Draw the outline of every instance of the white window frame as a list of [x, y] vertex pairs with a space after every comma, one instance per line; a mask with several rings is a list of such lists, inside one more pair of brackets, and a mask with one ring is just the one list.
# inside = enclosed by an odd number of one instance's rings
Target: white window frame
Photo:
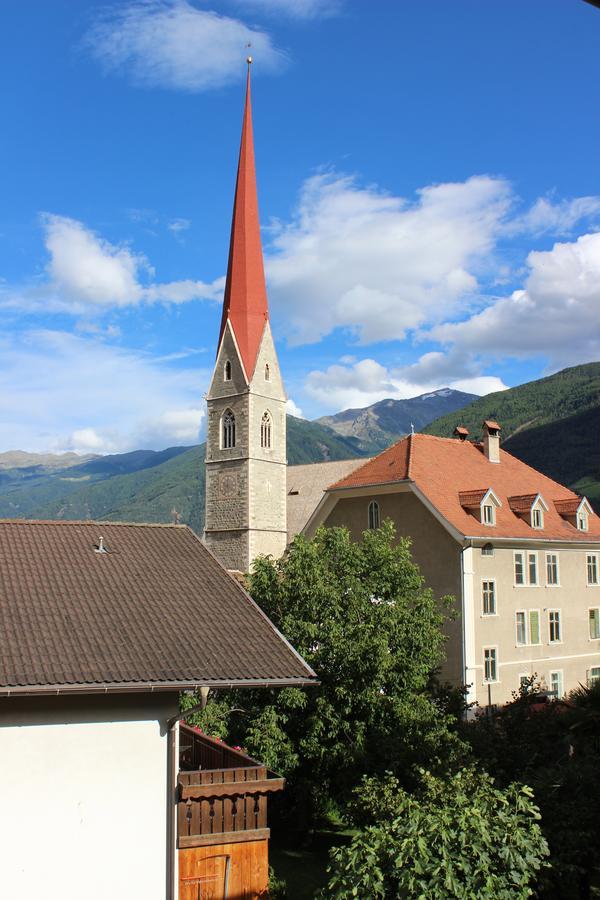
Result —
[[[539, 587], [540, 583], [539, 560], [537, 551], [527, 549], [526, 554], [527, 565], [526, 569], [527, 579], [527, 585], [531, 587]], [[534, 558], [535, 562], [536, 581], [531, 581], [530, 575], [531, 571], [531, 558]]]
[[[562, 628], [562, 620], [561, 609], [557, 608], [547, 609], [548, 617], [548, 644], [559, 644], [563, 643]], [[551, 637], [552, 629], [551, 618], [554, 613], [558, 615], [558, 630], [559, 638], [553, 640]]]
[[[600, 607], [590, 607], [588, 610], [588, 624], [589, 640], [595, 641], [596, 640], [600, 640]], [[596, 634], [592, 634], [592, 623], [594, 620], [596, 623]], [[597, 613], [593, 618], [591, 613]]]
[[577, 529], [582, 531], [587, 532], [589, 528], [589, 517], [588, 513], [586, 509], [580, 509], [576, 514], [576, 525]]
[[[496, 578], [483, 578], [481, 581], [481, 608], [482, 610], [481, 615], [485, 617], [498, 616], [497, 591]], [[493, 612], [485, 612], [485, 595], [486, 591], [484, 585], [488, 584], [492, 584], [493, 608]]]
[[[525, 551], [519, 551], [513, 551], [513, 583], [515, 587], [522, 587], [527, 586], [526, 556]], [[521, 558], [521, 562], [523, 578], [523, 582], [518, 582], [516, 578], [516, 562], [519, 555]]]
[[379, 503], [375, 500], [370, 500], [368, 507], [368, 530], [374, 530], [380, 527], [380, 510]]
[[482, 545], [481, 550], [481, 556], [489, 558], [494, 557], [495, 553], [495, 549], [493, 544], [489, 542], [485, 543], [487, 544]]
[[523, 672], [518, 674], [518, 687], [519, 691], [522, 686], [523, 686], [523, 682], [526, 681], [528, 682], [531, 677], [530, 673], [525, 673]]
[[[546, 566], [546, 586], [551, 588], [560, 587], [560, 573], [559, 554], [555, 552], [546, 552], [545, 556]], [[556, 582], [550, 582], [548, 579], [549, 563], [549, 559], [553, 556], [556, 560]]]
[[[483, 652], [483, 680], [485, 684], [493, 684], [499, 682], [499, 673], [498, 650], [498, 646], [486, 646], [482, 648]], [[494, 660], [495, 678], [490, 678], [486, 677], [486, 652], [488, 651], [493, 652], [494, 656]]]
[[591, 666], [587, 673], [587, 678], [588, 686], [592, 686], [600, 681], [600, 666]]
[[[537, 530], [542, 530], [544, 526], [544, 512], [542, 506], [534, 506], [531, 510], [531, 527]], [[539, 517], [539, 524], [538, 520]]]
[[[586, 555], [586, 582], [588, 587], [596, 587], [600, 585], [600, 581], [599, 568], [600, 568], [599, 561], [600, 554], [596, 552], [588, 552]], [[593, 559], [593, 568], [595, 576], [595, 580], [590, 582], [590, 560]]]
[[564, 696], [564, 683], [563, 670], [553, 670], [549, 672], [548, 681], [551, 693], [553, 689], [552, 686], [553, 676], [560, 676], [557, 680], [559, 684], [559, 689], [554, 696], [554, 699], [559, 700]]
[[[496, 522], [495, 507], [493, 503], [486, 503], [482, 505], [481, 510], [482, 524], [491, 527], [495, 526]], [[487, 511], [489, 511], [489, 520], [488, 515]]]
[[[528, 646], [529, 642], [528, 615], [527, 610], [521, 609], [515, 611], [515, 645], [518, 647]], [[524, 636], [524, 640], [519, 642], [519, 630], [518, 617], [523, 616]]]

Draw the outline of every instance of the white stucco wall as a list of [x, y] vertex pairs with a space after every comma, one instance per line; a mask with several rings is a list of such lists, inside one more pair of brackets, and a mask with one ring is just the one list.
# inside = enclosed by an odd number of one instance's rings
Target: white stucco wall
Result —
[[166, 719], [177, 710], [177, 695], [64, 699], [56, 696], [43, 700], [0, 699], [0, 895], [6, 898], [60, 900], [164, 900], [166, 894], [167, 828], [167, 746]]

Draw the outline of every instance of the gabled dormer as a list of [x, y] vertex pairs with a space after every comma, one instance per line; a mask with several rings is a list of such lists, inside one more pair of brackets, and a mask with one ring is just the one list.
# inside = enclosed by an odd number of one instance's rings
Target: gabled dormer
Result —
[[503, 505], [500, 500], [491, 488], [469, 491], [465, 491], [459, 492], [459, 499], [461, 506], [477, 519], [481, 524], [492, 527], [496, 524], [496, 510]]
[[586, 497], [574, 497], [566, 499], [556, 500], [554, 502], [555, 509], [563, 519], [571, 524], [580, 531], [588, 531], [589, 527], [589, 517], [595, 514]]
[[544, 529], [544, 516], [548, 511], [549, 507], [540, 493], [529, 493], [531, 494], [516, 495], [509, 497], [508, 501], [511, 511], [534, 529], [539, 530]]

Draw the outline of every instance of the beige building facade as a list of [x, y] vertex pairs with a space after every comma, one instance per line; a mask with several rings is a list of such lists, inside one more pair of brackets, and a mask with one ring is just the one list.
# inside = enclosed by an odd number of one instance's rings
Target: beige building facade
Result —
[[[483, 706], [507, 703], [525, 678], [534, 677], [551, 696], [561, 697], [578, 686], [600, 679], [600, 531], [597, 518], [586, 501], [500, 450], [498, 441], [475, 443], [412, 435], [352, 471], [326, 490], [302, 530], [310, 537], [319, 525], [348, 527], [355, 540], [367, 529], [391, 518], [400, 537], [411, 538], [413, 556], [435, 597], [453, 596], [453, 611], [446, 624], [446, 660], [439, 675], [454, 685], [468, 685], [468, 701]], [[584, 513], [578, 527], [576, 509]]]

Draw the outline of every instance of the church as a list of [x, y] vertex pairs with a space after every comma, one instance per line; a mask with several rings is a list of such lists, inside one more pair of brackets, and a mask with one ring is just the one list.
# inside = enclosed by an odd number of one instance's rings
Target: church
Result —
[[560, 698], [578, 685], [600, 680], [600, 523], [588, 501], [507, 453], [500, 446], [501, 424], [492, 420], [482, 423], [482, 435], [473, 441], [458, 421], [454, 439], [410, 434], [374, 458], [286, 466], [286, 394], [270, 325], [260, 232], [252, 124], [249, 65], [225, 293], [215, 367], [207, 398], [208, 411], [205, 543], [228, 570], [247, 574], [258, 555], [282, 556], [291, 540], [300, 532], [310, 537], [319, 525], [348, 527], [354, 540], [389, 517], [398, 535], [411, 539], [413, 557], [436, 597], [454, 597], [453, 615], [446, 623], [446, 662], [440, 676], [455, 685], [468, 685], [468, 701], [487, 707], [507, 702], [523, 681], [535, 676], [550, 697]]

